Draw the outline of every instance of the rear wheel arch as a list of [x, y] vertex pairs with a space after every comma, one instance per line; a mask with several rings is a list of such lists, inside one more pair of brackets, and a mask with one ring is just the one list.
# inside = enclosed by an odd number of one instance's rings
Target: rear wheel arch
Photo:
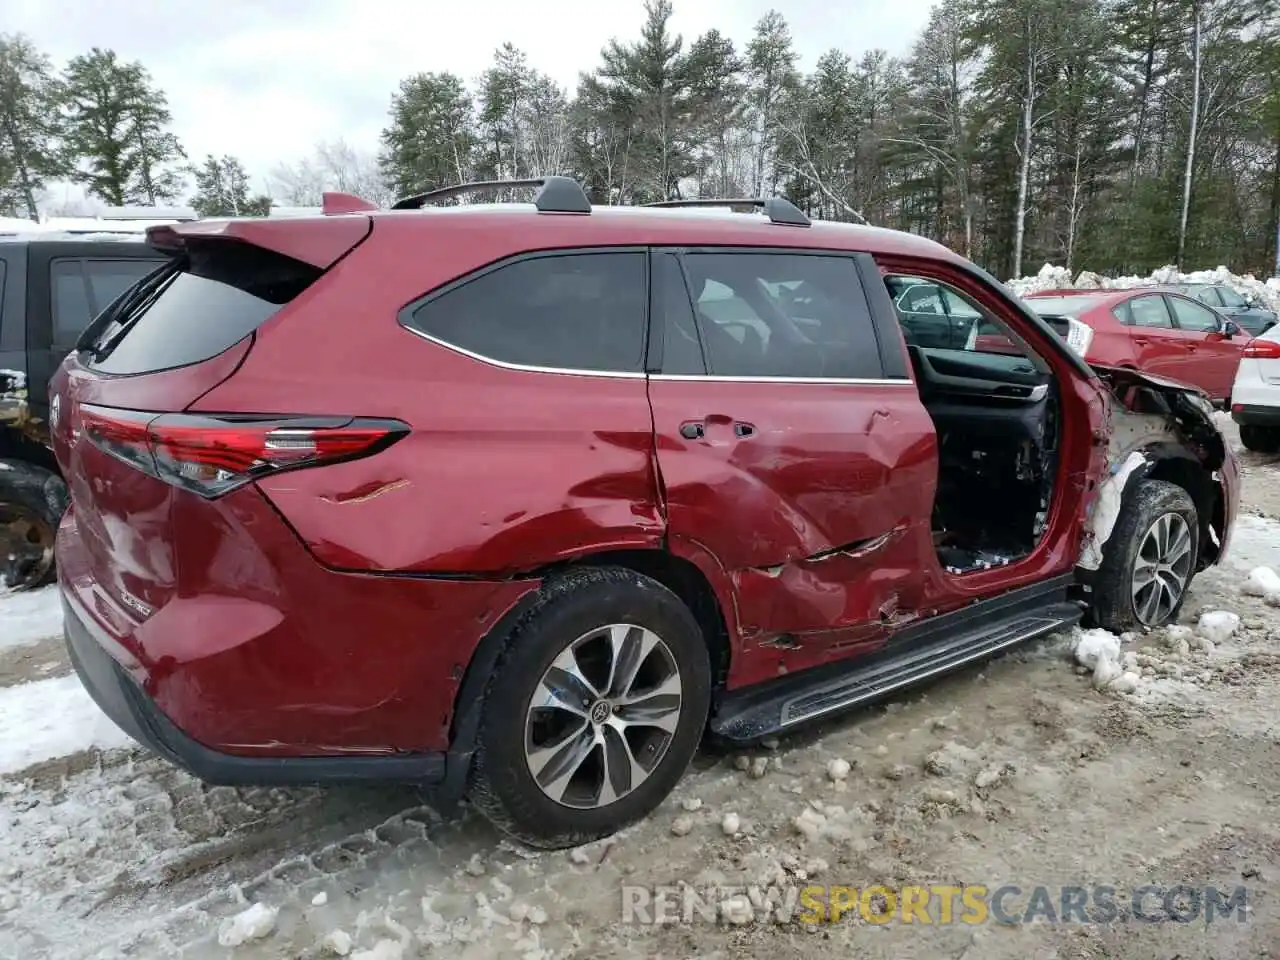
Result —
[[670, 590], [687, 606], [701, 629], [708, 648], [714, 690], [722, 686], [728, 671], [731, 655], [731, 641], [724, 609], [709, 579], [699, 565], [670, 551], [658, 549], [604, 550], [569, 562], [555, 564], [530, 572], [530, 582], [537, 584], [499, 618], [478, 644], [465, 669], [455, 697], [449, 736], [451, 762], [444, 794], [453, 796], [462, 791], [475, 747], [489, 680], [517, 626], [543, 595], [548, 584], [574, 570], [609, 567], [626, 569], [650, 578]]

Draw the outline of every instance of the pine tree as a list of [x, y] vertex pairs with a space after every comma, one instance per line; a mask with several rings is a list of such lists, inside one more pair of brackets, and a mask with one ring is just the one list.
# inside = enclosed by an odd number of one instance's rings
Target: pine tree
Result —
[[419, 73], [403, 81], [392, 102], [391, 121], [382, 134], [383, 151], [380, 162], [385, 180], [402, 196], [470, 180], [476, 146], [471, 100], [461, 79], [450, 73]]
[[777, 175], [772, 165], [782, 137], [780, 128], [781, 104], [798, 79], [796, 69], [798, 55], [793, 49], [790, 29], [782, 15], [771, 9], [756, 25], [754, 35], [747, 47], [748, 95], [750, 118], [755, 138], [753, 179], [752, 188], [755, 196], [764, 196], [772, 193], [777, 182]]
[[731, 197], [745, 194], [750, 172], [745, 168], [747, 143], [742, 135], [743, 99], [745, 92], [744, 63], [736, 52], [732, 40], [713, 28], [691, 44], [686, 64], [690, 95], [692, 139], [699, 197]]
[[238, 158], [228, 155], [218, 158], [210, 154], [201, 165], [191, 170], [196, 186], [196, 193], [191, 202], [193, 208], [201, 217], [266, 216], [270, 213], [271, 201], [267, 196], [251, 196], [248, 173]]
[[179, 196], [184, 186], [184, 154], [178, 140], [166, 129], [172, 119], [163, 92], [155, 88], [146, 69], [138, 62], [123, 63], [113, 51], [94, 48], [90, 53], [72, 58], [64, 74], [68, 154], [77, 165], [75, 179], [85, 184], [90, 193], [111, 204], [171, 202]]
[[0, 163], [4, 186], [0, 188], [0, 205], [11, 208], [20, 207], [28, 217], [38, 219], [37, 198], [47, 179], [61, 176], [66, 172], [58, 141], [62, 133], [58, 106], [59, 90], [49, 58], [38, 50], [29, 38], [21, 34], [9, 35], [0, 35]]
[[640, 202], [663, 200], [679, 196], [680, 182], [694, 171], [691, 84], [681, 36], [670, 34], [669, 23], [673, 11], [671, 0], [645, 0], [646, 19], [639, 41], [625, 45], [614, 39], [603, 51], [597, 81], [608, 102], [611, 114], [626, 121], [629, 144], [628, 161], [638, 172], [628, 181], [629, 201]]

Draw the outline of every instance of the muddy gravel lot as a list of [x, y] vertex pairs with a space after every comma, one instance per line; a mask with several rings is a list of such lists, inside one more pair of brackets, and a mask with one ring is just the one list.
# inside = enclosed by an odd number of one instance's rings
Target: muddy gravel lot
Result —
[[[1179, 628], [1126, 639], [1120, 654], [1130, 680], [1096, 689], [1094, 672], [1076, 662], [1077, 634], [1061, 635], [892, 701], [741, 756], [705, 749], [671, 798], [650, 819], [609, 840], [567, 852], [538, 853], [502, 839], [476, 815], [443, 820], [405, 789], [241, 790], [208, 787], [105, 733], [96, 747], [0, 773], [0, 958], [179, 957], [198, 958], [635, 957], [1104, 958], [1256, 958], [1280, 956], [1280, 699], [1280, 608], [1240, 590], [1253, 567], [1280, 567], [1280, 458], [1245, 454], [1244, 508], [1229, 563], [1196, 579]], [[23, 738], [4, 699], [69, 673], [60, 647], [52, 640], [0, 649], [0, 738]], [[833, 921], [825, 903], [852, 907]]]

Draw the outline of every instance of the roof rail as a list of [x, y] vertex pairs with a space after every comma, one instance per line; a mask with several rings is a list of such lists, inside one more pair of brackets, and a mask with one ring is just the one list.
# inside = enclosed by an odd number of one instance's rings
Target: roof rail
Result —
[[784, 198], [769, 198], [709, 199], [669, 200], [650, 203], [645, 206], [670, 208], [689, 207], [741, 207], [762, 208], [773, 224], [810, 227], [811, 221], [799, 208]]
[[540, 187], [534, 201], [537, 211], [547, 213], [591, 213], [591, 205], [582, 187], [573, 179], [561, 176], [548, 176], [539, 178], [486, 181], [479, 181], [448, 186], [398, 200], [390, 209], [395, 210], [419, 209], [430, 203], [470, 192], [496, 192], [510, 188]]

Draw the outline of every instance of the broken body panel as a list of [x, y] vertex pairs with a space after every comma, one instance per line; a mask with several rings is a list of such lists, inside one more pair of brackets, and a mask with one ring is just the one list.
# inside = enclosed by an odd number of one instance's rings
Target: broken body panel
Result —
[[1223, 561], [1239, 501], [1239, 469], [1234, 455], [1213, 422], [1213, 408], [1207, 394], [1199, 388], [1127, 368], [1094, 365], [1113, 395], [1108, 448], [1109, 473], [1089, 514], [1078, 569], [1085, 580], [1100, 567], [1125, 494], [1143, 479], [1166, 477], [1180, 480], [1193, 496], [1202, 524], [1197, 570]]

